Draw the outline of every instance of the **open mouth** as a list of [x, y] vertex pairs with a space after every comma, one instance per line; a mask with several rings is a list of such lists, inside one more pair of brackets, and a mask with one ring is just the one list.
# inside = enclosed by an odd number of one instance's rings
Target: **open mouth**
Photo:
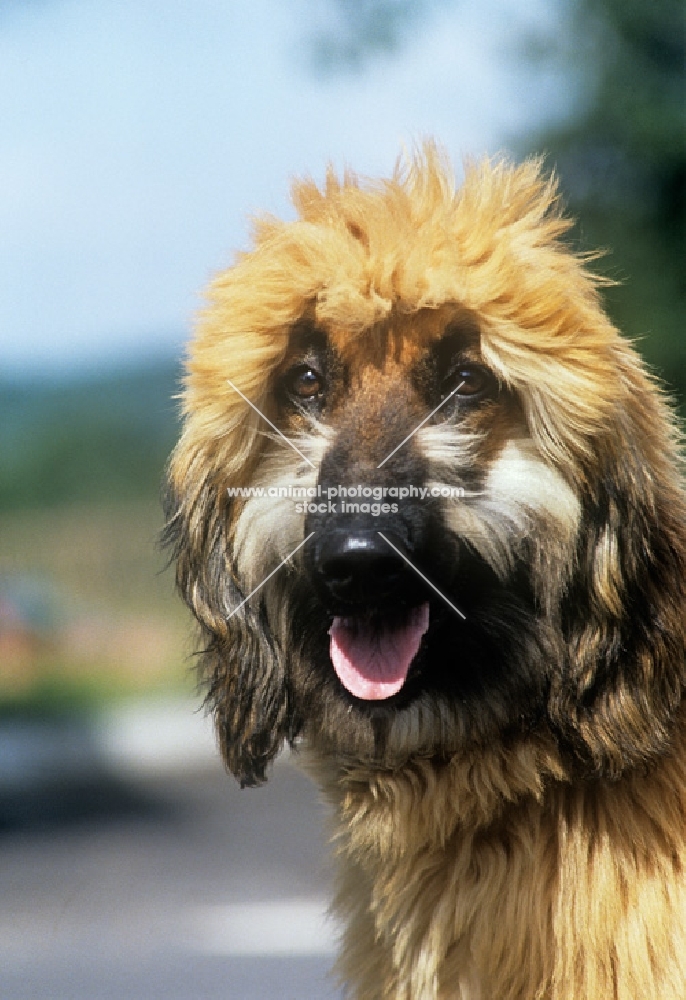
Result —
[[371, 701], [384, 700], [398, 693], [405, 683], [410, 666], [419, 649], [422, 638], [429, 626], [429, 602], [424, 602], [392, 620], [361, 615], [335, 617], [329, 630], [331, 661], [339, 680], [350, 694], [359, 699]]

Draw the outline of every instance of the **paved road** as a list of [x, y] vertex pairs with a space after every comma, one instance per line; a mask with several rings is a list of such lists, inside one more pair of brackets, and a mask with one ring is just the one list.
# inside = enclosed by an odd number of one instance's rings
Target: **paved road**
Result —
[[278, 763], [270, 783], [262, 789], [241, 791], [219, 766], [189, 755], [190, 766], [113, 771], [97, 767], [80, 781], [48, 788], [10, 809], [0, 801], [0, 999], [5, 1000], [331, 1000], [341, 996], [328, 977], [336, 930], [323, 916], [331, 882], [326, 860], [325, 815], [310, 784], [291, 763]]

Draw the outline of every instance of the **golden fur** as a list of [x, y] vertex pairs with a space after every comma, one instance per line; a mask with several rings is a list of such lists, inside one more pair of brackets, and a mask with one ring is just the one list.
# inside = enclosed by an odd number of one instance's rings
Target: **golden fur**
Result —
[[[289, 740], [333, 807], [340, 876], [335, 908], [346, 922], [339, 969], [357, 1000], [682, 1000], [686, 995], [686, 732], [683, 707], [686, 612], [686, 505], [680, 476], [676, 424], [654, 381], [601, 309], [597, 280], [561, 239], [570, 226], [560, 212], [554, 180], [543, 178], [539, 162], [470, 165], [458, 191], [442, 155], [430, 144], [389, 180], [375, 183], [329, 174], [323, 192], [309, 181], [294, 185], [297, 221], [260, 220], [252, 249], [214, 280], [190, 350], [182, 436], [170, 463], [168, 539], [176, 551], [178, 585], [204, 630], [203, 674], [227, 765], [245, 785], [259, 783], [285, 740]], [[268, 497], [228, 498], [228, 487], [328, 484], [338, 475], [387, 486], [418, 478], [428, 486], [461, 488], [463, 498], [385, 515], [384, 529], [403, 531], [413, 555], [467, 613], [464, 625], [431, 602], [431, 624], [401, 692], [386, 702], [364, 703], [339, 685], [328, 658], [326, 632], [334, 616], [316, 586], [321, 546], [343, 523]], [[378, 464], [431, 410], [442, 356], [449, 347], [465, 371], [487, 373], [487, 388], [426, 423], [381, 471]], [[296, 403], [288, 392], [299, 372], [311, 382], [323, 372], [324, 389]], [[241, 397], [242, 393], [299, 448], [291, 449]], [[311, 533], [310, 540], [263, 584], [264, 579]]]

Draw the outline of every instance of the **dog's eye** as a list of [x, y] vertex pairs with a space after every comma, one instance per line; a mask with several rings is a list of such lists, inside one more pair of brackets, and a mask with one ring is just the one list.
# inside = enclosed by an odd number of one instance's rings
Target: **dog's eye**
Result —
[[286, 379], [286, 388], [290, 394], [297, 398], [305, 400], [313, 399], [322, 393], [324, 381], [322, 375], [312, 367], [305, 365], [301, 365], [289, 372]]
[[444, 380], [442, 388], [442, 397], [444, 398], [453, 391], [456, 396], [465, 397], [475, 397], [483, 395], [492, 386], [492, 378], [488, 372], [479, 366], [470, 365], [468, 366], [461, 366], [452, 371], [448, 377]]

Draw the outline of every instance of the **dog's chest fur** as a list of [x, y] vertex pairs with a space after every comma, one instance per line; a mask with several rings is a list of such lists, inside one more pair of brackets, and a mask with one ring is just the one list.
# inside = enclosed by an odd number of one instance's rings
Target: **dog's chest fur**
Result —
[[543, 740], [454, 760], [439, 767], [425, 760], [384, 775], [359, 769], [337, 770], [306, 753], [305, 762], [335, 809], [335, 839], [341, 864], [335, 911], [346, 923], [339, 973], [362, 1000], [681, 1000], [686, 974], [686, 805], [677, 792], [685, 786], [684, 748], [648, 772], [615, 782], [570, 782], [553, 746]]

